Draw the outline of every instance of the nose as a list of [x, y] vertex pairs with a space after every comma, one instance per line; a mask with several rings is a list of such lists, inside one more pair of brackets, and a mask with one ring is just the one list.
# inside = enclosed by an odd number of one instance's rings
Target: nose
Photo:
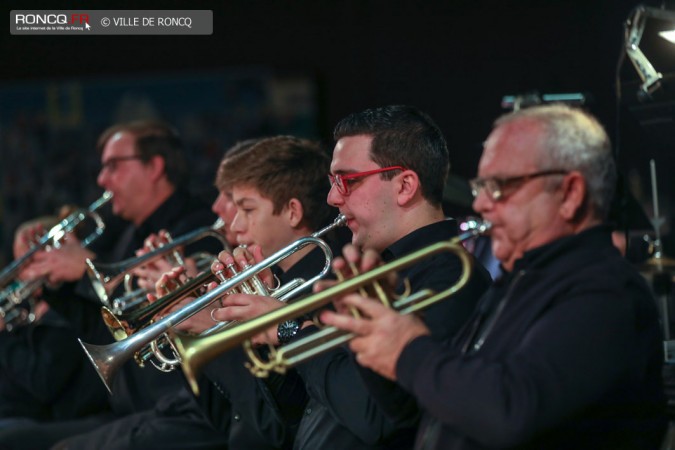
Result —
[[211, 209], [215, 214], [222, 218], [221, 211], [222, 211], [223, 197], [224, 197], [222, 193], [220, 193], [213, 203]]
[[101, 187], [105, 189], [109, 188], [108, 187], [107, 183], [108, 183], [109, 178], [105, 169], [101, 169], [97, 177], [97, 184]]
[[332, 184], [327, 196], [327, 203], [334, 207], [338, 207], [344, 203], [344, 197], [339, 193], [337, 188], [335, 184]]
[[234, 232], [235, 233], [240, 234], [244, 232], [246, 228], [245, 225], [245, 221], [243, 217], [243, 215], [238, 212], [237, 212], [234, 217], [230, 226], [230, 230]]

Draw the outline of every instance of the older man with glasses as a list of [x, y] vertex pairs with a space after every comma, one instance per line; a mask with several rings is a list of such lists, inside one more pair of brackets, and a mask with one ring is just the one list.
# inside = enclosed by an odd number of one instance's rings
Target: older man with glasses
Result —
[[475, 196], [474, 209], [491, 223], [492, 247], [505, 272], [482, 299], [471, 319], [451, 344], [434, 341], [426, 325], [416, 317], [399, 315], [366, 298], [348, 295], [341, 302], [361, 310], [363, 319], [326, 312], [321, 317], [326, 323], [357, 333], [350, 345], [359, 363], [397, 382], [413, 394], [425, 413], [415, 447], [421, 449], [544, 448], [657, 449], [664, 430], [662, 389], [660, 375], [662, 358], [661, 340], [655, 304], [644, 281], [612, 245], [609, 226], [604, 225], [615, 185], [615, 167], [607, 134], [591, 115], [558, 104], [517, 111], [499, 119], [487, 140], [479, 166], [479, 177], [470, 182]]

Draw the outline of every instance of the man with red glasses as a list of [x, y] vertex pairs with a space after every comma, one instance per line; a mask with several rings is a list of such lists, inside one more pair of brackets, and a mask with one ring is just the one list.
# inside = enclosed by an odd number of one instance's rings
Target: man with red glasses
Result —
[[[449, 168], [449, 157], [444, 137], [432, 119], [414, 107], [397, 105], [371, 109], [348, 116], [337, 125], [334, 132], [336, 143], [330, 168], [331, 189], [327, 198], [329, 204], [338, 208], [347, 218], [353, 244], [345, 250], [355, 255], [364, 248], [376, 250], [386, 260], [392, 260], [441, 240], [450, 239], [458, 234], [455, 220], [445, 218], [441, 206], [442, 194]], [[370, 373], [371, 382], [400, 400], [399, 406], [407, 412], [395, 418], [388, 417], [374, 399], [364, 383], [357, 364], [345, 348], [337, 348], [297, 366], [297, 370], [310, 398], [298, 429], [294, 444], [295, 449], [339, 448], [360, 449], [389, 448], [409, 448], [414, 436], [417, 420], [417, 410], [409, 396], [387, 380]], [[439, 340], [453, 336], [473, 309], [475, 303], [488, 286], [490, 278], [483, 268], [479, 266], [466, 287], [453, 299], [429, 309], [424, 320]], [[461, 271], [459, 260], [454, 255], [442, 254], [414, 266], [401, 274], [401, 280], [407, 278], [413, 293], [427, 287], [439, 291], [454, 283]], [[318, 331], [310, 322], [304, 322], [295, 336], [284, 339], [291, 342]], [[396, 292], [403, 292], [405, 282], [401, 281]]]
[[474, 209], [491, 223], [492, 247], [505, 272], [482, 299], [470, 320], [452, 343], [437, 342], [428, 334], [434, 334], [419, 318], [399, 315], [359, 295], [345, 297], [340, 305], [356, 307], [366, 320], [327, 312], [321, 315], [324, 321], [359, 335], [349, 343], [359, 363], [397, 382], [414, 395], [425, 414], [417, 436], [416, 449], [546, 448], [659, 449], [664, 428], [661, 377], [662, 348], [655, 303], [644, 281], [611, 244], [611, 227], [604, 226], [615, 186], [615, 166], [605, 130], [590, 114], [561, 105], [550, 105], [518, 111], [500, 118], [486, 142], [479, 166], [479, 177], [470, 182], [475, 194]]

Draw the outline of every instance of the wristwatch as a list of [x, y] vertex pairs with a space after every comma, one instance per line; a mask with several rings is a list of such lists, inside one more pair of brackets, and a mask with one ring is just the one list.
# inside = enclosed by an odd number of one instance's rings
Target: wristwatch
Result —
[[280, 344], [285, 344], [289, 342], [292, 338], [296, 336], [300, 329], [300, 324], [298, 320], [292, 319], [279, 324], [277, 330], [277, 334], [278, 340]]

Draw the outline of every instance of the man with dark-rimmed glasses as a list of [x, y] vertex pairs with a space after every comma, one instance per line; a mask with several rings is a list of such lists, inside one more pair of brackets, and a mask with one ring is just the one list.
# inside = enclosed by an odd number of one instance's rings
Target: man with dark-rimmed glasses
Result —
[[499, 118], [486, 142], [476, 178], [470, 182], [475, 196], [474, 209], [491, 223], [492, 250], [505, 271], [481, 301], [469, 321], [451, 344], [434, 341], [427, 326], [415, 317], [399, 315], [364, 297], [348, 296], [340, 304], [357, 308], [366, 320], [325, 312], [321, 320], [359, 335], [349, 343], [359, 363], [397, 382], [413, 395], [425, 413], [416, 441], [417, 449], [482, 449], [493, 448], [544, 449], [650, 449], [659, 448], [664, 429], [661, 363], [663, 359], [659, 325], [654, 301], [642, 277], [624, 261], [610, 239], [611, 227], [604, 225], [615, 185], [615, 167], [607, 135], [596, 119], [584, 112], [561, 105], [549, 105], [522, 110]]
[[[215, 217], [206, 204], [187, 191], [189, 171], [185, 158], [185, 150], [178, 134], [167, 124], [150, 119], [114, 125], [103, 132], [97, 144], [101, 160], [101, 168], [97, 180], [99, 186], [113, 194], [111, 202], [113, 214], [129, 222], [109, 251], [96, 253], [97, 261], [115, 262], [134, 256], [137, 249], [143, 248], [146, 237], [163, 229], [178, 237], [197, 228], [213, 224]], [[183, 384], [180, 374], [165, 374], [150, 368], [142, 369], [131, 361], [122, 367], [112, 389], [115, 394], [109, 397], [109, 409], [94, 419], [48, 421], [14, 428], [0, 434], [0, 447], [19, 449], [48, 448], [59, 440], [81, 433], [89, 432], [117, 418], [152, 408], [166, 395], [177, 391]], [[94, 254], [78, 246], [66, 250], [64, 246], [56, 251], [38, 252], [27, 268], [31, 278], [46, 276], [50, 282], [78, 281], [78, 292], [84, 298], [61, 297], [58, 292], [48, 296], [52, 308], [66, 318], [83, 342], [110, 343], [111, 337], [101, 318], [99, 300], [85, 288], [90, 287], [89, 279], [85, 275], [85, 258], [94, 258]], [[218, 247], [213, 247], [207, 242], [194, 244], [185, 251], [190, 255], [195, 249], [216, 251]], [[90, 445], [86, 448], [101, 448], [105, 445]]]

